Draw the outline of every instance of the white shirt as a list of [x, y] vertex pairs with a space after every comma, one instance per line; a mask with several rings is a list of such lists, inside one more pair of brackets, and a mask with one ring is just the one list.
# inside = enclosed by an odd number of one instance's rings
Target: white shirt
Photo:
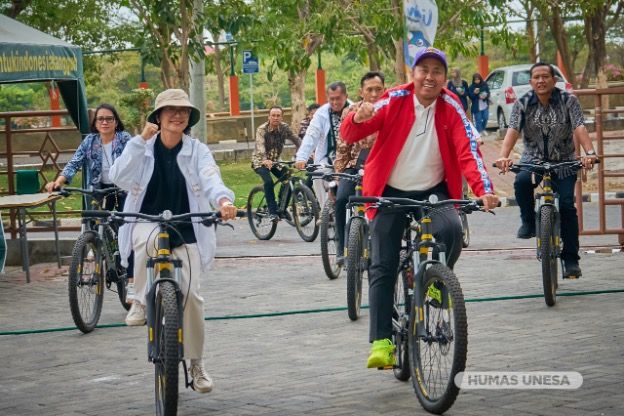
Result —
[[415, 121], [403, 147], [396, 161], [387, 184], [394, 188], [405, 191], [422, 191], [430, 189], [444, 180], [444, 168], [439, 146], [434, 120], [436, 101], [427, 107], [422, 106], [414, 94]]
[[109, 175], [110, 167], [112, 166], [113, 162], [112, 147], [114, 143], [110, 142], [106, 144], [102, 144], [102, 164], [101, 179], [101, 183], [108, 184], [113, 183]]

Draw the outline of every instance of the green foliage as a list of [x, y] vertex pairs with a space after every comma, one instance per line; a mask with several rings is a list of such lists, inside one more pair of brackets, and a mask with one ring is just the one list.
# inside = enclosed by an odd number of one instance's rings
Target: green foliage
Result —
[[0, 85], [0, 112], [6, 111], [37, 110], [42, 110], [49, 109], [49, 100], [47, 97], [47, 90], [45, 84], [41, 83], [25, 83], [23, 84], [8, 84]]
[[145, 123], [146, 118], [152, 107], [152, 103], [155, 95], [153, 89], [144, 89], [136, 88], [125, 94], [120, 97], [120, 110], [124, 115], [124, 123], [127, 123], [126, 129], [129, 130], [132, 128], [138, 132]]

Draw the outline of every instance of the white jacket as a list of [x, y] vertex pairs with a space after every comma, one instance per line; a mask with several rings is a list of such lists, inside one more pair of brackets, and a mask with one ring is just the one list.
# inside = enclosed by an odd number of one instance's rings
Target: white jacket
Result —
[[[327, 156], [327, 137], [331, 124], [329, 113], [330, 104], [326, 103], [317, 109], [307, 129], [299, 149], [296, 155], [296, 161], [306, 161], [314, 151], [314, 163], [319, 164], [330, 165]], [[347, 105], [350, 105], [350, 101], [347, 101]], [[336, 141], [339, 139], [336, 136]]]
[[[218, 201], [224, 198], [234, 202], [234, 193], [226, 187], [222, 181], [219, 169], [210, 151], [206, 145], [188, 135], [184, 135], [182, 141], [182, 147], [177, 156], [177, 162], [185, 179], [189, 203], [190, 212], [204, 212], [218, 209]], [[128, 193], [124, 206], [124, 212], [139, 212], [143, 202], [147, 188], [154, 169], [154, 146], [157, 135], [146, 141], [140, 136], [136, 136], [128, 142], [122, 154], [115, 161], [109, 172], [110, 177], [113, 182]], [[216, 249], [215, 227], [206, 227], [197, 223], [192, 223], [202, 259], [202, 267], [205, 271], [210, 265], [214, 257]], [[119, 244], [123, 267], [128, 267], [128, 258], [132, 249], [132, 232], [135, 224], [130, 223], [121, 227], [119, 233]]]

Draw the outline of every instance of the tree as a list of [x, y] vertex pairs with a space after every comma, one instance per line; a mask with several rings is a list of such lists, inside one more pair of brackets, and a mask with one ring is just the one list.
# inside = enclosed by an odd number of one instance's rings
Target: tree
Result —
[[4, 14], [19, 21], [51, 35], [62, 39], [86, 50], [99, 49], [109, 49], [124, 46], [134, 38], [136, 31], [132, 23], [126, 21], [118, 12], [122, 0], [66, 0], [62, 1], [36, 0], [26, 0], [14, 1], [0, 0], [0, 13]]
[[[325, 38], [332, 38], [331, 34], [334, 28], [338, 23], [338, 17], [334, 10], [338, 6], [329, 0], [314, 1], [310, 0], [256, 0], [252, 6], [258, 16], [249, 29], [244, 32], [247, 42], [243, 42], [242, 46], [250, 47], [266, 56], [272, 57], [272, 63], [268, 66], [272, 69], [274, 65], [288, 74], [288, 83], [291, 94], [292, 126], [298, 126], [305, 113], [305, 101], [304, 90], [307, 71], [312, 61], [311, 57], [322, 44]], [[248, 40], [252, 39], [256, 42], [252, 43]], [[268, 74], [270, 80], [271, 74], [270, 70]]]
[[177, 0], [173, 1], [161, 0], [122, 0], [123, 4], [131, 8], [139, 19], [143, 28], [143, 35], [137, 40], [142, 48], [145, 59], [161, 66], [161, 78], [164, 88], [179, 88], [189, 91], [189, 68], [191, 59], [203, 59], [203, 45], [197, 41], [199, 33], [203, 32], [203, 15], [193, 19], [193, 0]]
[[220, 108], [226, 106], [225, 97], [225, 77], [222, 62], [223, 56], [219, 41], [223, 32], [230, 33], [235, 39], [241, 28], [250, 24], [252, 20], [252, 11], [250, 5], [242, 0], [218, 0], [216, 1], [209, 1], [205, 3], [204, 13], [205, 17], [205, 27], [212, 37], [214, 48], [214, 66], [218, 81], [219, 101]]

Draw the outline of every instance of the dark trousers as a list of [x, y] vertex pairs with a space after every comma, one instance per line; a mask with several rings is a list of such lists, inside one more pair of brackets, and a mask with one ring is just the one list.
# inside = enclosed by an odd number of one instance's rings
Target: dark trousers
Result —
[[285, 171], [280, 170], [276, 167], [272, 167], [270, 170], [263, 166], [253, 170], [262, 178], [264, 190], [268, 208], [270, 214], [276, 215], [278, 212], [278, 208], [275, 197], [274, 190], [274, 185], [271, 173], [277, 178], [281, 178]]
[[[355, 194], [356, 183], [343, 179], [339, 181], [336, 197], [335, 206], [336, 237], [338, 242], [337, 253], [342, 256], [344, 252], [344, 248], [347, 243], [346, 239], [348, 230], [345, 230], [346, 222], [346, 206], [349, 201], [349, 197]], [[344, 173], [350, 174], [354, 174], [358, 171], [354, 168], [345, 169]]]
[[[574, 195], [574, 190], [576, 179], [576, 175], [572, 175], [562, 179], [553, 176], [553, 183], [554, 189], [559, 195], [559, 207], [561, 223], [561, 236], [563, 243], [563, 249], [561, 255], [561, 259], [578, 260], [579, 242], [579, 232], [577, 211], [575, 206]], [[521, 219], [524, 224], [531, 225], [536, 224], [534, 190], [542, 180], [541, 175], [535, 175], [535, 183], [532, 182], [532, 173], [523, 171], [516, 174], [514, 185], [516, 199], [519, 206]]]
[[[372, 254], [371, 265], [369, 272], [370, 337], [370, 341], [391, 338], [392, 330], [392, 317], [395, 287], [399, 262], [399, 256], [402, 238], [406, 224], [406, 216], [401, 213], [379, 211], [372, 222], [371, 229]], [[432, 230], [436, 241], [446, 244], [446, 253], [447, 265], [452, 268], [458, 259], [462, 249], [461, 239], [462, 235], [461, 223], [456, 209], [451, 206], [447, 209], [440, 210], [432, 215]], [[401, 191], [387, 186], [382, 196], [391, 197], [402, 197], [420, 200], [428, 199], [429, 195], [436, 194], [440, 200], [448, 199], [448, 192], [444, 182], [429, 190], [420, 192], [411, 192]]]

